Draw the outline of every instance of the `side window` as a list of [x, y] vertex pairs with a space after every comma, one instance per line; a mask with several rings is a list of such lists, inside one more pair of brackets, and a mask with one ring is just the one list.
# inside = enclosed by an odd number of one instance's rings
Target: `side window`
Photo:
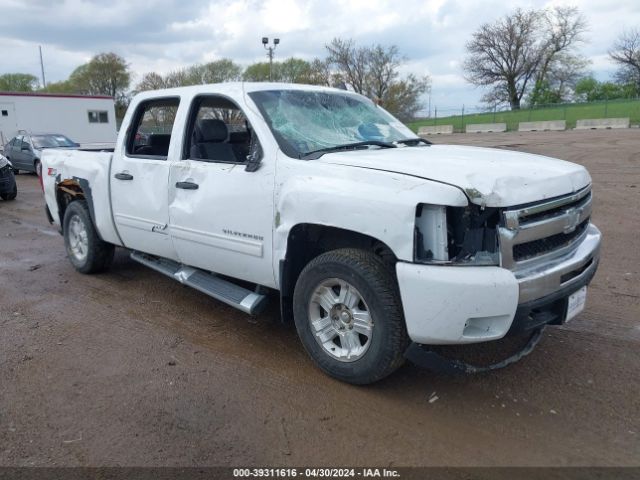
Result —
[[166, 159], [168, 154], [172, 131], [179, 104], [179, 98], [169, 98], [142, 102], [137, 108], [127, 138], [126, 151], [128, 155], [135, 156]]
[[240, 163], [244, 164], [251, 161], [251, 156], [255, 157], [261, 154], [258, 140], [242, 110], [232, 101], [224, 97], [212, 96], [200, 96], [195, 98], [192, 105], [186, 135], [184, 158], [209, 162]]

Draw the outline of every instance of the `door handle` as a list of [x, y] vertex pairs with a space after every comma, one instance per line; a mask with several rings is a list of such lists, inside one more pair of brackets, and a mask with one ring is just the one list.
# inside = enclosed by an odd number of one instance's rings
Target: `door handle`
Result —
[[195, 183], [191, 182], [178, 182], [174, 185], [178, 188], [190, 190], [195, 190], [199, 188], [199, 185]]
[[133, 180], [133, 176], [127, 173], [120, 172], [122, 173], [117, 173], [113, 176], [117, 179], [122, 180]]

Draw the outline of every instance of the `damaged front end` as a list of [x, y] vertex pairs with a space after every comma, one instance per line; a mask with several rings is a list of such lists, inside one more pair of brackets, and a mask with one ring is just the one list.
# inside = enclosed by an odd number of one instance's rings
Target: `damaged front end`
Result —
[[500, 253], [498, 241], [498, 228], [500, 221], [500, 208], [483, 208], [473, 204], [463, 207], [452, 207], [435, 205], [419, 204], [416, 210], [414, 261], [418, 263], [445, 265], [471, 265], [475, 266], [500, 264]]
[[[414, 259], [416, 263], [446, 267], [485, 266], [497, 266], [501, 264], [499, 237], [499, 229], [503, 213], [500, 208], [490, 207], [483, 207], [473, 204], [463, 207], [457, 207], [421, 204], [416, 210]], [[503, 368], [519, 360], [530, 353], [541, 339], [544, 326], [526, 331], [521, 331], [500, 340], [462, 345], [422, 345], [414, 342], [406, 351], [405, 357], [418, 366], [442, 373], [452, 374], [461, 373], [467, 374], [484, 372]]]

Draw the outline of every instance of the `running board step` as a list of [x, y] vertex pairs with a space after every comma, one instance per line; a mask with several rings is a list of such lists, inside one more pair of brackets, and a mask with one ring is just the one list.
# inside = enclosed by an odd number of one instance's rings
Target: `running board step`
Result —
[[168, 259], [134, 251], [130, 256], [133, 260], [166, 275], [178, 281], [229, 305], [249, 314], [255, 314], [260, 313], [268, 301], [266, 296], [252, 291], [226, 280], [216, 275], [197, 268], [187, 266]]

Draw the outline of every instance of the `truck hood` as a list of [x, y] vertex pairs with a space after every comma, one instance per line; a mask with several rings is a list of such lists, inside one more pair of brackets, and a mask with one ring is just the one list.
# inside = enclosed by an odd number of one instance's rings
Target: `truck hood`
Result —
[[483, 206], [502, 207], [530, 203], [575, 192], [589, 184], [591, 180], [585, 167], [565, 161], [539, 155], [498, 149], [447, 145], [432, 145], [420, 147], [400, 147], [392, 149], [371, 149], [326, 154], [316, 160], [327, 164], [342, 165], [414, 176], [455, 186], [461, 189], [473, 203]]

